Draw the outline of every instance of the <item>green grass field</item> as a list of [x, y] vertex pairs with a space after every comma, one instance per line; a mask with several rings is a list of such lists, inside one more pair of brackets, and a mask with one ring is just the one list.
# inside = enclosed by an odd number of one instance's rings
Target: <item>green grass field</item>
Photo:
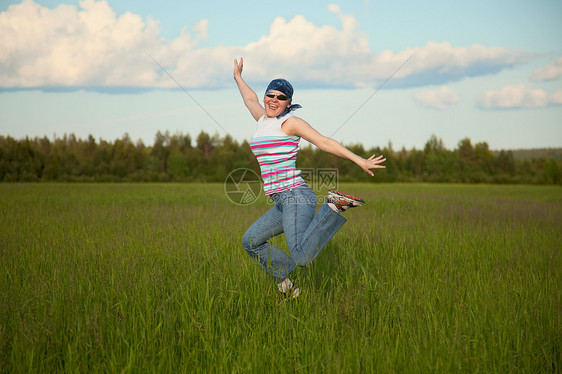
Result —
[[[311, 267], [297, 269], [293, 277], [303, 292], [296, 302], [280, 300], [275, 285], [242, 249], [241, 238], [247, 227], [270, 207], [264, 197], [249, 206], [238, 206], [229, 201], [221, 184], [0, 184], [0, 372], [350, 372], [469, 372], [494, 373], [517, 372], [562, 372], [562, 191], [561, 187], [398, 184], [348, 184], [339, 188], [364, 197], [368, 204], [345, 214], [349, 220]], [[283, 236], [274, 242], [286, 249]]]

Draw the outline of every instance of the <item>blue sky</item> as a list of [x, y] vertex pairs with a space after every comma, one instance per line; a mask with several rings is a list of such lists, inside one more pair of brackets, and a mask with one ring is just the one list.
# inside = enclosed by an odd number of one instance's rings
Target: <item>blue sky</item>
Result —
[[247, 2], [217, 1], [152, 2], [134, 1], [32, 1], [14, 2], [0, 0], [0, 135], [16, 137], [57, 136], [73, 133], [83, 138], [89, 135], [111, 141], [126, 134], [151, 145], [157, 131], [189, 133], [194, 137], [202, 130], [221, 136], [228, 134], [240, 141], [251, 137], [256, 125], [244, 107], [232, 78], [233, 58], [245, 57], [245, 78], [260, 96], [269, 81], [280, 76], [289, 79], [295, 87], [294, 101], [304, 106], [296, 113], [324, 134], [347, 144], [361, 143], [369, 147], [392, 143], [395, 148], [421, 148], [433, 133], [442, 139], [450, 150], [463, 138], [468, 137], [474, 142], [487, 141], [492, 149], [562, 147], [562, 13], [562, 2], [553, 0], [525, 1], [321, 1]]

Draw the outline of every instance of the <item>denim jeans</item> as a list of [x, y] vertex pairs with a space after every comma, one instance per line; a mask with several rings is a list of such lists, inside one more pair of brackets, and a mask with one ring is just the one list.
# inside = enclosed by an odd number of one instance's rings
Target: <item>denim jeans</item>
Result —
[[[305, 266], [311, 263], [318, 255], [328, 242], [343, 225], [347, 220], [324, 203], [315, 215], [317, 199], [313, 191], [306, 184], [291, 189], [269, 195], [275, 205], [261, 217], [251, 225], [244, 235], [243, 240], [243, 247], [256, 262], [279, 282], [286, 278], [290, 272], [298, 266]], [[284, 232], [290, 255], [289, 255], [268, 241], [269, 239]]]

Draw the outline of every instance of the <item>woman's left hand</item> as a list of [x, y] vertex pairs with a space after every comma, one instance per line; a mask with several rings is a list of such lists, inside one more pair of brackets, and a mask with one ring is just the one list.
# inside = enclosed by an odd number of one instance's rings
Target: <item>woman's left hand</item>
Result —
[[363, 159], [363, 162], [359, 164], [360, 167], [371, 176], [374, 176], [374, 173], [369, 169], [382, 169], [387, 167], [381, 164], [386, 161], [386, 158], [383, 158], [383, 155], [376, 157], [373, 154], [371, 157], [367, 159]]

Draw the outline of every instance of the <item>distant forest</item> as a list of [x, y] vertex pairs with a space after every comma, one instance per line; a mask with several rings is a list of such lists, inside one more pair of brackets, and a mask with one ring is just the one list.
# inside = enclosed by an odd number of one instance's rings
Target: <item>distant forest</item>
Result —
[[[153, 145], [146, 145], [141, 141], [133, 142], [127, 134], [112, 142], [97, 140], [91, 135], [86, 139], [80, 139], [72, 134], [52, 139], [46, 137], [17, 139], [0, 135], [0, 181], [7, 182], [171, 182], [224, 182], [229, 173], [238, 168], [249, 168], [259, 173], [259, 167], [247, 141], [240, 143], [227, 136], [211, 135], [202, 131], [194, 141], [189, 134], [156, 133]], [[351, 162], [325, 153], [310, 145], [301, 148], [297, 164], [298, 168], [337, 168], [339, 180], [343, 182], [424, 182], [562, 184], [562, 149], [518, 150], [491, 151], [486, 141], [473, 144], [469, 138], [461, 139], [454, 150], [446, 149], [442, 140], [434, 135], [425, 144], [424, 149], [394, 150], [391, 143], [384, 147], [365, 149], [361, 144], [345, 144], [353, 152], [364, 157], [374, 154], [387, 156], [386, 169], [375, 171], [375, 177], [371, 177]]]

